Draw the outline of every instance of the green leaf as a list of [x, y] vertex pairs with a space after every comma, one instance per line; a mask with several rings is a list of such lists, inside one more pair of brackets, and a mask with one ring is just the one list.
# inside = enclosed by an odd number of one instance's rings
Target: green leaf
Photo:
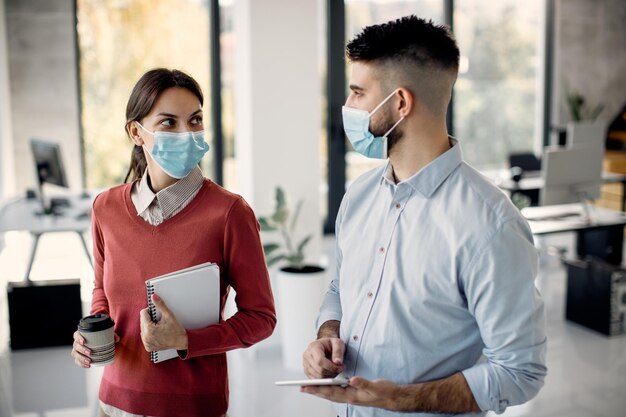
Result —
[[297, 253], [302, 255], [305, 247], [309, 242], [312, 239], [313, 235], [309, 235], [301, 241], [297, 248]]
[[267, 266], [270, 267], [276, 263], [287, 258], [284, 254], [280, 254], [282, 255], [278, 255], [272, 258], [267, 260]]
[[302, 199], [298, 201], [294, 214], [291, 221], [290, 228], [290, 233], [294, 233], [296, 223], [303, 205], [303, 201]]
[[276, 224], [283, 225], [287, 220], [289, 216], [289, 211], [286, 207], [281, 208], [283, 209], [277, 211], [272, 215], [271, 220]]
[[265, 217], [259, 217], [259, 219], [258, 219], [261, 229], [261, 231], [274, 231], [278, 229], [274, 226], [273, 222]]
[[294, 255], [293, 255], [286, 257], [287, 260], [290, 266], [298, 268], [302, 268], [304, 265], [303, 266], [304, 261], [304, 257], [302, 253]]
[[597, 105], [592, 111], [590, 115], [590, 120], [595, 120], [604, 109], [604, 105], [602, 104]]
[[281, 211], [286, 208], [286, 199], [284, 191], [280, 186], [276, 186], [276, 213], [280, 212]]
[[276, 243], [269, 243], [263, 245], [263, 249], [266, 257], [273, 252], [279, 248], [280, 248], [280, 245]]

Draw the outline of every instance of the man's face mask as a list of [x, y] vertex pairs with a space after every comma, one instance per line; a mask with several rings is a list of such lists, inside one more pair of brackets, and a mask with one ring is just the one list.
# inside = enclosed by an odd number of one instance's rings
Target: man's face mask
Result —
[[387, 137], [405, 117], [403, 116], [381, 137], [374, 135], [369, 129], [372, 115], [377, 111], [394, 95], [397, 90], [395, 90], [383, 100], [383, 101], [370, 112], [345, 106], [342, 107], [342, 111], [344, 130], [354, 149], [361, 154], [369, 158], [386, 159], [388, 150]]
[[145, 145], [143, 146], [145, 151], [149, 153], [155, 163], [170, 177], [178, 179], [186, 177], [198, 164], [202, 158], [209, 149], [209, 145], [204, 141], [204, 131], [191, 132], [191, 131], [178, 133], [157, 131], [152, 132], [148, 130], [138, 122], [137, 123], [140, 127], [148, 133], [154, 135], [154, 142], [152, 150], [148, 150]]

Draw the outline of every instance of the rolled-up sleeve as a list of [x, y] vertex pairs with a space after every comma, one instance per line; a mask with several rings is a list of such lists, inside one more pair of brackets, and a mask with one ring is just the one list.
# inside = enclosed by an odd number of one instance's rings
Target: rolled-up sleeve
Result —
[[538, 268], [538, 256], [529, 227], [522, 218], [514, 218], [504, 223], [483, 239], [461, 276], [465, 290], [469, 311], [475, 317], [485, 346], [483, 352], [486, 361], [479, 363], [463, 372], [477, 403], [482, 410], [492, 410], [499, 414], [509, 406], [521, 404], [533, 398], [543, 385], [546, 374], [546, 338], [544, 305], [534, 282]]

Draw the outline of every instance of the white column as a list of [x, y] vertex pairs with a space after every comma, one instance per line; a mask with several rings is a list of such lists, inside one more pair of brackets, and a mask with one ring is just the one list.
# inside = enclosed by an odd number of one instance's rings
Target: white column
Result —
[[73, 191], [78, 191], [81, 187], [82, 170], [81, 165], [77, 79], [74, 2], [70, 0], [59, 0], [50, 2], [32, 1], [5, 1], [9, 67], [13, 138], [15, 161], [14, 174], [17, 192], [21, 194], [27, 188], [34, 188], [36, 184], [35, 170], [29, 142], [32, 137], [59, 143], [69, 184]]
[[283, 187], [292, 208], [301, 197], [304, 203], [298, 228], [300, 238], [310, 233], [315, 235], [307, 251], [307, 261], [317, 263], [320, 255], [322, 224], [319, 205], [321, 118], [321, 86], [319, 50], [320, 32], [320, 2], [316, 0], [285, 1], [281, 0], [235, 0], [234, 5], [234, 29], [236, 38], [235, 67], [235, 79], [236, 151], [239, 191], [259, 215], [270, 214], [274, 207], [274, 190], [277, 185]]
[[0, 1], [0, 204], [6, 198], [15, 194], [14, 167], [14, 157], [10, 105], [8, 62], [8, 54], [6, 32], [6, 19], [4, 1]]

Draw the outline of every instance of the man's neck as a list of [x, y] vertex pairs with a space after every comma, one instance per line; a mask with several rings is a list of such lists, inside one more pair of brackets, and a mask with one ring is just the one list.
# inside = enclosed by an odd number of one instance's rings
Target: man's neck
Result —
[[451, 146], [445, 126], [443, 128], [435, 129], [424, 129], [420, 131], [405, 132], [405, 137], [398, 143], [394, 147], [389, 157], [396, 182], [401, 182], [411, 177], [439, 156], [447, 151]]

